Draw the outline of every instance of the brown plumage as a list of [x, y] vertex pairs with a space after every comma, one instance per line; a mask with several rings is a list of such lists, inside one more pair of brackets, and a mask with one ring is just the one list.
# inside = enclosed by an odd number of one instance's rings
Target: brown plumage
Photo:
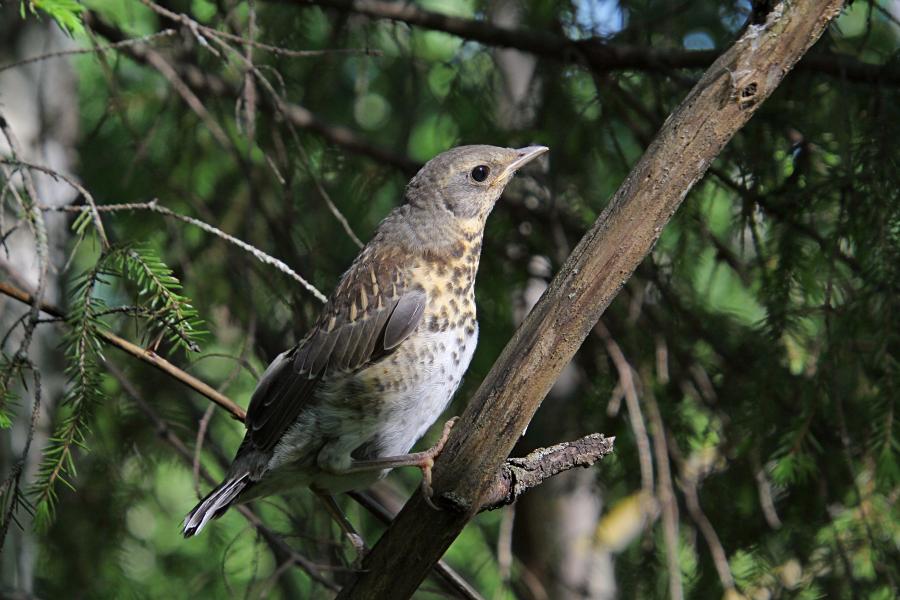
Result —
[[474, 287], [486, 218], [516, 169], [547, 150], [539, 146], [518, 150], [488, 146], [463, 146], [444, 153], [428, 162], [407, 186], [406, 203], [390, 213], [344, 275], [310, 332], [293, 348], [278, 356], [264, 373], [251, 399], [246, 419], [247, 431], [226, 479], [186, 516], [183, 533], [188, 537], [200, 531], [209, 519], [220, 516], [230, 505], [301, 485], [332, 492], [366, 487], [395, 466], [410, 465], [428, 468], [433, 454], [406, 455], [446, 407], [469, 364], [477, 339]]

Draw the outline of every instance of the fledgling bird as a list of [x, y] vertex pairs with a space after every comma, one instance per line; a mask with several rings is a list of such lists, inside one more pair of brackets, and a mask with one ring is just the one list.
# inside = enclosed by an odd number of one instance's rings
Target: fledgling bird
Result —
[[232, 505], [304, 485], [329, 494], [368, 487], [396, 466], [417, 466], [423, 469], [423, 488], [428, 486], [431, 466], [447, 435], [430, 451], [407, 454], [448, 405], [470, 363], [478, 337], [474, 288], [486, 219], [516, 170], [548, 150], [541, 145], [517, 149], [475, 145], [454, 148], [433, 158], [413, 178], [406, 188], [405, 203], [390, 213], [344, 275], [310, 332], [294, 347], [279, 355], [266, 369], [250, 401], [246, 419], [247, 432], [227, 475], [184, 519], [183, 534], [189, 538]]

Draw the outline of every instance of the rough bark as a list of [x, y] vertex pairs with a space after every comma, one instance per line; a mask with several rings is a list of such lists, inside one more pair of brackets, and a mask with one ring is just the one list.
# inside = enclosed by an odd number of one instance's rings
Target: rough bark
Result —
[[482, 500], [495, 475], [558, 376], [617, 292], [650, 250], [676, 209], [722, 148], [749, 119], [841, 10], [842, 0], [794, 0], [776, 5], [764, 24], [751, 26], [730, 49], [717, 59], [666, 122], [646, 152], [552, 282], [546, 293], [513, 337], [470, 402], [436, 464], [434, 478], [435, 499], [444, 509], [435, 512], [417, 492], [364, 561], [364, 571], [341, 591], [339, 598], [408, 598], [482, 504]]
[[510, 458], [503, 463], [489, 488], [482, 497], [482, 504], [479, 510], [491, 510], [513, 503], [524, 492], [539, 485], [551, 477], [577, 467], [590, 467], [605, 456], [612, 453], [615, 437], [607, 438], [602, 434], [592, 434], [575, 441], [560, 443], [548, 448], [538, 448], [523, 458]]

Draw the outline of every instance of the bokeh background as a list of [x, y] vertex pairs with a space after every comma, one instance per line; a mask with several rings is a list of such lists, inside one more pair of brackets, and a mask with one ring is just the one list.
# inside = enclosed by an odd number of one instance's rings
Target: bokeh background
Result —
[[[900, 546], [897, 400], [900, 394], [900, 1], [855, 0], [697, 183], [651, 253], [613, 303], [540, 409], [514, 454], [596, 432], [616, 437], [616, 453], [593, 468], [565, 473], [523, 496], [516, 505], [480, 515], [450, 548], [445, 560], [485, 598], [894, 598], [900, 584]], [[402, 200], [405, 182], [426, 159], [457, 144], [548, 145], [549, 158], [521, 173], [489, 220], [476, 290], [482, 334], [472, 366], [447, 416], [458, 414], [533, 303], [707, 64], [765, 12], [766, 2], [677, 0], [436, 0], [418, 3], [320, 1], [237, 1], [33, 0], [0, 5], [0, 111], [21, 145], [19, 159], [69, 175], [100, 205], [150, 202], [206, 223], [278, 258], [327, 294], [382, 217]], [[64, 181], [33, 171], [34, 199], [18, 166], [8, 161], [0, 175], [0, 279], [34, 292], [41, 263], [30, 222], [47, 225], [46, 299], [72, 315], [71, 323], [38, 322], [26, 362], [19, 360], [28, 308], [0, 296], [4, 539], [1, 595], [18, 598], [328, 598], [346, 575], [354, 555], [311, 493], [269, 499], [253, 506], [268, 535], [233, 510], [193, 540], [179, 537], [180, 520], [209, 487], [197, 473], [222, 474], [243, 434], [243, 426], [179, 383], [117, 351], [90, 343], [104, 328], [150, 348], [245, 406], [259, 374], [274, 356], [303, 336], [321, 303], [298, 282], [199, 226], [145, 209], [102, 212], [108, 251], [91, 219], [51, 208], [86, 204], [85, 194]], [[402, 469], [378, 486], [377, 497], [394, 511], [418, 484], [419, 472]], [[384, 526], [357, 503], [342, 497], [340, 503], [371, 545]], [[418, 592], [422, 599], [456, 594], [432, 577]], [[85, 347], [72, 333], [85, 323]]]

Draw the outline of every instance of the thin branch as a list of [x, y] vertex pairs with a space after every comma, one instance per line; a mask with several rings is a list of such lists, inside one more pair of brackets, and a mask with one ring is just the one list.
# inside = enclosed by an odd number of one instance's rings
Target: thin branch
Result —
[[659, 484], [657, 495], [662, 516], [663, 532], [666, 547], [667, 569], [669, 581], [669, 595], [672, 600], [683, 600], [684, 596], [681, 573], [678, 505], [674, 490], [664, 424], [658, 405], [649, 385], [645, 385], [645, 400], [648, 410]]
[[292, 126], [291, 130], [295, 137], [295, 142], [300, 153], [303, 163], [319, 194], [325, 202], [329, 210], [333, 215], [350, 238], [356, 244], [358, 248], [362, 248], [364, 244], [354, 231], [346, 218], [334, 203], [321, 182], [320, 178], [315, 173], [308, 155]]
[[[291, 548], [283, 538], [264, 525], [261, 519], [246, 505], [240, 505], [235, 508], [249, 523], [255, 527], [265, 541], [273, 548], [278, 550], [278, 554], [284, 556], [303, 570], [315, 581], [330, 590], [335, 591], [339, 588], [335, 583], [323, 577], [319, 572], [321, 568]], [[217, 483], [214, 479], [210, 478], [206, 481], [212, 485]]]
[[[61, 180], [72, 188], [84, 198], [88, 205], [86, 208], [90, 211], [95, 227], [104, 249], [109, 249], [110, 245], [95, 201], [93, 197], [87, 189], [72, 178], [66, 175], [48, 167], [31, 163], [16, 159], [0, 159], [0, 163], [21, 167], [31, 170], [42, 172], [57, 181]], [[38, 198], [34, 198], [34, 202], [38, 203]]]
[[195, 446], [193, 454], [192, 472], [195, 491], [198, 498], [203, 497], [200, 487], [200, 472], [202, 452], [208, 426], [215, 408], [214, 403], [209, 405], [200, 420], [195, 440]]
[[[287, 121], [300, 128], [316, 133], [329, 142], [350, 152], [371, 158], [379, 162], [396, 168], [405, 174], [412, 175], [420, 168], [422, 164], [405, 155], [382, 147], [367, 140], [352, 129], [330, 123], [300, 105], [282, 100], [280, 104], [271, 98], [263, 96], [263, 100], [269, 107], [279, 111]], [[172, 64], [177, 70], [180, 77], [190, 85], [192, 89], [216, 96], [235, 99], [241, 96], [240, 87], [232, 84], [219, 77], [190, 64], [181, 64], [173, 62]], [[113, 41], [117, 41], [126, 37], [122, 31], [102, 21], [89, 12], [87, 18], [95, 32]], [[139, 45], [124, 49], [135, 61], [148, 63], [147, 50]]]
[[[217, 31], [203, 26], [184, 15], [176, 15], [159, 6], [162, 15], [189, 26], [194, 30], [209, 35], [211, 40], [243, 64], [248, 73], [253, 73], [269, 94], [262, 96], [262, 100], [277, 111], [291, 128], [295, 126], [305, 129], [311, 129], [333, 143], [340, 145], [351, 151], [372, 157], [377, 160], [397, 167], [406, 173], [415, 172], [422, 165], [406, 157], [377, 147], [362, 139], [354, 132], [347, 128], [328, 124], [303, 107], [286, 102], [256, 66], [245, 56], [222, 40]], [[212, 75], [195, 67], [182, 65], [177, 70], [177, 76], [192, 88], [204, 90], [218, 96], [230, 96], [240, 101], [246, 94], [246, 84], [239, 89]], [[336, 206], [318, 179], [309, 168], [309, 160], [293, 129], [291, 129], [317, 190], [336, 219], [355, 244], [361, 248], [364, 244], [352, 229], [346, 218]], [[114, 40], [121, 35], [117, 30], [93, 18], [92, 22], [97, 31]], [[133, 48], [130, 53], [135, 59], [152, 64], [153, 60], [147, 49]], [[148, 5], [155, 5], [145, 0]]]
[[778, 529], [782, 527], [782, 522], [777, 512], [775, 505], [775, 501], [771, 485], [768, 476], [764, 467], [761, 463], [759, 446], [755, 445], [750, 452], [750, 460], [754, 473], [760, 506], [767, 523], [771, 529]]
[[[269, 99], [281, 115], [285, 116], [285, 103], [282, 95], [278, 93], [272, 85], [252, 61], [252, 41], [255, 24], [255, 6], [250, 4], [250, 40], [237, 39], [248, 43], [247, 51], [243, 54], [226, 42], [226, 38], [233, 41], [236, 36], [223, 35], [220, 31], [207, 27], [184, 15], [178, 15], [156, 4], [150, 0], [140, 0], [146, 5], [159, 14], [188, 26], [197, 35], [202, 32], [209, 36], [211, 40], [229, 55], [242, 62], [245, 70], [244, 77], [244, 91], [238, 99], [238, 103], [243, 98], [248, 118], [248, 136], [252, 139], [253, 124], [251, 115], [255, 114], [256, 101], [257, 97], [255, 83], [258, 80], [269, 94]], [[346, 218], [333, 202], [318, 177], [313, 171], [309, 158], [294, 129], [290, 119], [287, 120], [304, 164], [317, 190], [329, 209], [348, 235], [359, 248], [365, 246], [352, 229]]]
[[298, 127], [312, 131], [330, 142], [343, 148], [348, 151], [370, 157], [379, 162], [393, 166], [406, 174], [413, 174], [420, 168], [422, 164], [405, 155], [394, 152], [370, 142], [351, 129], [329, 123], [301, 105], [294, 103], [286, 103], [283, 107], [283, 113], [288, 120]]
[[652, 497], [654, 493], [653, 466], [651, 455], [651, 447], [640, 405], [634, 379], [634, 370], [602, 321], [598, 321], [594, 331], [603, 342], [607, 352], [619, 375], [619, 383], [628, 409], [630, 425], [635, 437], [635, 441], [638, 451], [642, 485], [642, 489], [648, 497]]
[[495, 593], [494, 597], [499, 598], [503, 589], [510, 589], [510, 581], [514, 557], [513, 544], [513, 539], [516, 510], [515, 505], [508, 505], [502, 510], [500, 523], [497, 535], [496, 547], [497, 573], [501, 581], [501, 585]]
[[234, 146], [232, 141], [206, 108], [202, 101], [197, 97], [188, 84], [184, 81], [176, 70], [161, 54], [149, 48], [144, 48], [143, 53], [148, 64], [155, 68], [169, 83], [182, 98], [188, 106], [201, 120], [222, 148], [228, 150], [234, 150]]
[[[369, 145], [355, 139], [355, 134], [343, 128], [326, 126], [314, 119], [301, 119], [300, 117], [309, 117], [312, 113], [304, 115], [304, 110], [295, 105], [288, 106], [283, 97], [275, 91], [271, 84], [249, 58], [230, 45], [228, 41], [256, 46], [253, 41], [229, 34], [203, 25], [183, 14], [177, 14], [149, 0], [140, 1], [158, 14], [188, 27], [201, 44], [217, 56], [221, 56], [213, 47], [208, 44], [202, 34], [207, 35], [212, 43], [218, 46], [229, 55], [244, 63], [245, 69], [254, 74], [259, 82], [266, 88], [270, 95], [268, 99], [271, 105], [291, 124], [303, 126], [299, 121], [305, 121], [305, 125], [314, 127], [322, 125], [320, 132], [326, 136], [333, 136], [336, 142], [351, 145], [353, 141], [360, 150]], [[313, 178], [328, 207], [357, 245], [361, 247], [362, 243], [350, 228], [349, 224], [330, 199], [322, 186]], [[152, 49], [145, 49], [144, 53], [146, 61], [153, 65], [159, 60], [154, 58]], [[369, 150], [376, 154], [383, 154], [373, 147]], [[242, 98], [241, 90], [234, 93], [237, 98]], [[172, 75], [180, 80], [180, 76], [172, 70]], [[189, 98], [185, 97], [193, 107]], [[294, 109], [289, 113], [288, 108]]]
[[[256, 84], [251, 70], [247, 68], [243, 81], [244, 90], [242, 97], [244, 108], [244, 115], [246, 135], [252, 145], [255, 144], [256, 134], [257, 94]], [[248, 9], [248, 38], [245, 42], [245, 59], [248, 64], [253, 65], [253, 52], [256, 34], [256, 5], [254, 0], [249, 0], [247, 5]], [[240, 119], [236, 117], [236, 123], [240, 124]]]
[[[261, 262], [273, 267], [286, 274], [295, 280], [321, 302], [325, 303], [328, 299], [318, 289], [282, 261], [231, 235], [201, 220], [178, 213], [158, 204], [158, 200], [155, 199], [145, 203], [126, 203], [102, 205], [97, 206], [98, 212], [113, 212], [129, 210], [146, 210], [179, 220], [197, 227], [222, 239], [238, 247], [252, 255]], [[69, 206], [43, 206], [41, 210], [52, 211], [77, 212], [85, 211], [88, 207], [67, 205]]]
[[75, 55], [90, 54], [112, 50], [120, 49], [139, 44], [146, 43], [161, 37], [168, 37], [173, 35], [177, 32], [172, 29], [166, 29], [161, 31], [143, 36], [138, 38], [133, 38], [106, 45], [98, 46], [91, 48], [83, 48], [52, 52], [43, 54], [36, 56], [23, 59], [15, 62], [0, 66], [0, 72], [14, 68], [45, 60]]
[[[308, 154], [299, 138], [294, 125], [290, 119], [285, 119], [305, 167], [318, 192], [325, 202], [327, 207], [357, 247], [361, 248], [365, 245], [355, 233], [346, 218], [334, 203], [312, 167]], [[269, 81], [265, 78], [260, 70], [255, 67], [249, 59], [239, 56], [243, 60], [249, 70], [260, 82], [268, 93], [271, 101], [280, 115], [285, 118], [285, 103], [282, 96], [277, 92]]]
[[[159, 15], [185, 26], [201, 40], [200, 32], [212, 38], [218, 38], [261, 50], [280, 56], [295, 58], [318, 57], [330, 54], [361, 54], [373, 56], [382, 56], [382, 51], [365, 48], [361, 49], [333, 49], [311, 50], [292, 50], [259, 42], [253, 39], [252, 28], [250, 37], [244, 37], [227, 32], [218, 30], [201, 24], [184, 13], [179, 14], [169, 10], [149, 0], [140, 0], [143, 4]], [[210, 48], [205, 40], [200, 43], [205, 47]]]
[[[35, 184], [30, 170], [24, 170], [21, 175], [27, 194], [24, 198], [13, 184], [8, 186], [19, 205], [22, 216], [27, 223], [34, 239], [37, 264], [38, 283], [34, 295], [37, 301], [30, 307], [28, 320], [24, 323], [24, 334], [17, 353], [19, 359], [27, 359], [35, 328], [39, 320], [40, 312], [39, 305], [43, 298], [46, 290], [49, 265], [49, 244], [44, 216], [37, 206], [38, 198]], [[17, 138], [3, 115], [0, 113], [0, 129], [9, 146], [13, 160], [18, 161], [23, 154]], [[0, 380], [0, 390], [7, 390], [14, 369], [10, 369]], [[8, 181], [11, 177], [10, 170], [3, 166], [0, 170]]]
[[717, 533], [711, 522], [702, 509], [699, 496], [699, 483], [701, 473], [686, 461], [681, 470], [681, 486], [684, 493], [686, 507], [692, 519], [697, 525], [710, 551], [719, 578], [725, 592], [724, 597], [728, 598], [736, 591], [734, 578], [731, 572], [726, 553]]

